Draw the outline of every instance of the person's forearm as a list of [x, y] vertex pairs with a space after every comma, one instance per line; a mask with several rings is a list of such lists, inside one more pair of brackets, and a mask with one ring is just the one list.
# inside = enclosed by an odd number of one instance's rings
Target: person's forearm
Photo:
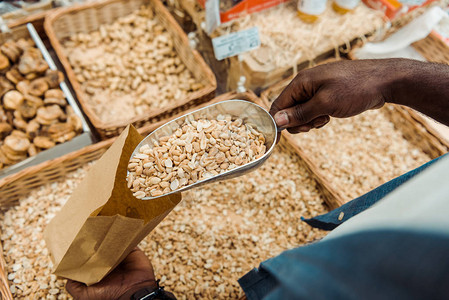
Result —
[[405, 105], [415, 109], [449, 126], [449, 66], [406, 59], [379, 59], [370, 60], [340, 61], [301, 71], [297, 75], [272, 104], [270, 112], [279, 128], [286, 129], [291, 133], [306, 132], [313, 128], [320, 128], [329, 121], [330, 117], [339, 118], [352, 117], [370, 109], [380, 108], [387, 102]]
[[393, 65], [392, 70], [392, 79], [389, 84], [389, 88], [391, 92], [390, 99], [385, 99], [389, 102], [408, 106], [423, 113], [444, 124], [449, 125], [449, 65], [430, 63], [401, 59], [397, 59]]

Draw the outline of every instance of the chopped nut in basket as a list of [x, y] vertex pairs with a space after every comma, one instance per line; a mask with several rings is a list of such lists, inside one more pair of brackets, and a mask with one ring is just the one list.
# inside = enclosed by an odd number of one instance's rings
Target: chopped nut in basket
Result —
[[64, 78], [61, 72], [54, 70], [50, 70], [42, 55], [31, 40], [21, 39], [17, 41], [8, 40], [0, 48], [0, 95], [1, 99], [0, 112], [0, 169], [14, 164], [60, 143], [70, 140], [82, 131], [82, 122], [66, 101], [64, 93], [58, 87]]
[[140, 147], [139, 152], [132, 157], [128, 166], [129, 173], [127, 178], [128, 186], [137, 198], [152, 197], [160, 196], [164, 194], [195, 183], [204, 179], [212, 177], [246, 164], [263, 156], [266, 152], [265, 137], [249, 124], [244, 124], [241, 118], [234, 119], [229, 115], [218, 115], [216, 119], [209, 120], [203, 119], [191, 121], [186, 120], [172, 135], [162, 137], [151, 147], [147, 144]]

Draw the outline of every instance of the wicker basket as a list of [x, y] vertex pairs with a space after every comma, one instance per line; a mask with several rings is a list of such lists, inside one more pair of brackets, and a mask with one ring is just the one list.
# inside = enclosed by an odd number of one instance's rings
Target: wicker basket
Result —
[[[397, 105], [393, 105], [383, 112], [387, 115], [389, 121], [395, 126], [410, 143], [416, 146], [433, 159], [447, 153], [449, 147], [449, 143], [444, 139], [438, 133], [431, 129], [420, 121], [420, 115], [416, 112], [408, 108]], [[275, 99], [290, 82], [294, 78], [293, 76], [283, 81], [282, 81], [266, 90], [261, 94], [261, 98], [266, 106], [270, 106]], [[327, 184], [331, 182], [329, 177], [324, 173], [322, 169], [318, 168], [318, 162], [313, 160], [311, 156], [306, 154], [293, 138], [291, 140], [291, 135], [287, 133], [286, 135], [290, 142], [298, 146], [299, 150], [303, 152], [302, 158], [312, 166], [313, 171], [317, 178], [323, 178]], [[333, 184], [329, 184], [328, 189], [333, 190], [333, 194], [340, 205], [345, 203], [345, 199], [340, 191], [339, 187]]]
[[[59, 9], [49, 14], [46, 18], [44, 26], [48, 36], [65, 69], [77, 95], [79, 101], [89, 119], [103, 139], [116, 136], [130, 123], [138, 128], [166, 118], [178, 112], [211, 99], [216, 88], [216, 81], [212, 72], [198, 53], [190, 48], [188, 38], [167, 10], [159, 0], [108, 0], [94, 2], [72, 7]], [[74, 34], [82, 32], [86, 33], [97, 29], [103, 24], [111, 23], [120, 17], [130, 14], [144, 4], [150, 5], [154, 10], [159, 22], [165, 27], [173, 39], [175, 49], [183, 62], [192, 73], [196, 80], [204, 84], [204, 88], [188, 96], [163, 109], [154, 110], [149, 113], [135, 117], [131, 120], [105, 123], [100, 119], [86, 102], [87, 96], [83, 91], [67, 58], [64, 53], [61, 41]]]
[[431, 32], [427, 37], [423, 39], [412, 44], [412, 45], [427, 61], [432, 62], [449, 64], [449, 46], [439, 38], [435, 32]]
[[[0, 181], [0, 209], [4, 211], [13, 206], [18, 205], [18, 199], [26, 196], [31, 190], [35, 189], [44, 184], [57, 180], [65, 174], [81, 167], [88, 162], [98, 159], [109, 147], [116, 138], [109, 139], [64, 156], [23, 171]], [[304, 159], [304, 154], [298, 147], [291, 143], [290, 139], [284, 136], [280, 146], [285, 148], [289, 148], [298, 154], [303, 160], [304, 166], [314, 177], [317, 183], [318, 188], [323, 195], [324, 199], [330, 208], [335, 208], [342, 204], [338, 201], [338, 197], [334, 193], [329, 184], [325, 179], [316, 174], [316, 170], [308, 159]], [[182, 114], [205, 106], [216, 102], [233, 99], [240, 99], [250, 101], [263, 106], [262, 102], [254, 93], [237, 93], [233, 92], [222, 95], [208, 102], [184, 112]], [[2, 299], [13, 299], [10, 291], [5, 266], [5, 261], [0, 248], [0, 276], [2, 281], [0, 284], [0, 291], [2, 294]], [[144, 135], [149, 133], [167, 121], [168, 119], [139, 129], [139, 132]], [[169, 118], [171, 119], [179, 116], [179, 114]]]

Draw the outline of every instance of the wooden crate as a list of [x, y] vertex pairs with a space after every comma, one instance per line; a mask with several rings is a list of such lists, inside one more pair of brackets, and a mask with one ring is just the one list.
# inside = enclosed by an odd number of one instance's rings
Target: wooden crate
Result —
[[[4, 211], [18, 204], [19, 198], [23, 198], [33, 190], [44, 184], [57, 180], [66, 174], [79, 168], [89, 162], [100, 158], [103, 154], [111, 145], [116, 138], [111, 138], [64, 156], [23, 171], [6, 180], [0, 180], [0, 209]], [[322, 195], [327, 204], [331, 209], [341, 205], [329, 184], [325, 179], [320, 177], [308, 160], [303, 159], [303, 153], [300, 148], [292, 144], [289, 137], [283, 136], [281, 143], [282, 148], [288, 148], [297, 153], [303, 161], [303, 165], [306, 169], [313, 176]], [[139, 129], [139, 133], [143, 135], [148, 134], [155, 129], [166, 122], [188, 112], [192, 111], [210, 104], [226, 100], [235, 99], [247, 100], [263, 106], [263, 102], [252, 92], [244, 93], [239, 93], [231, 92], [220, 96], [210, 101], [164, 120]], [[11, 294], [9, 288], [5, 265], [4, 256], [0, 255], [0, 276], [2, 281], [0, 284], [0, 289], [3, 299], [8, 300], [13, 299]], [[6, 202], [5, 195], [15, 195]], [[0, 246], [0, 254], [2, 250]]]
[[[421, 151], [433, 159], [447, 152], [449, 148], [449, 144], [439, 136], [420, 123], [416, 121], [416, 113], [408, 108], [396, 105], [386, 105], [388, 109], [383, 109], [380, 113], [384, 113], [389, 121], [396, 129], [400, 131], [405, 139], [413, 145], [418, 147]], [[332, 182], [332, 178], [326, 174], [325, 170], [319, 167], [319, 161], [304, 150], [304, 149], [292, 135], [287, 133], [287, 137], [301, 150], [304, 152], [303, 158], [308, 161], [319, 178], [323, 178], [330, 184], [339, 203], [343, 204], [349, 200], [338, 184]], [[275, 99], [290, 82], [295, 77], [291, 77], [282, 81], [266, 90], [261, 94], [261, 98], [265, 105], [270, 106]], [[317, 131], [322, 129], [313, 129]], [[339, 138], [335, 136], [334, 140]], [[315, 150], [320, 152], [320, 149]], [[326, 145], [321, 146], [326, 147]]]
[[[59, 9], [47, 15], [44, 26], [49, 38], [71, 81], [81, 106], [102, 139], [116, 136], [130, 123], [138, 128], [166, 118], [181, 111], [211, 99], [216, 88], [216, 80], [212, 72], [196, 50], [191, 49], [186, 35], [167, 10], [159, 0], [107, 0], [93, 2], [71, 7]], [[85, 33], [97, 30], [103, 24], [108, 24], [113, 22], [118, 18], [129, 14], [138, 9], [142, 5], [148, 5], [152, 7], [158, 20], [170, 34], [173, 39], [175, 49], [182, 61], [191, 72], [197, 81], [204, 84], [204, 88], [183, 99], [177, 101], [167, 107], [151, 111], [143, 115], [137, 116], [130, 120], [122, 121], [113, 121], [106, 123], [100, 119], [86, 101], [88, 96], [83, 92], [70, 63], [64, 53], [61, 41], [73, 35], [81, 32]]]

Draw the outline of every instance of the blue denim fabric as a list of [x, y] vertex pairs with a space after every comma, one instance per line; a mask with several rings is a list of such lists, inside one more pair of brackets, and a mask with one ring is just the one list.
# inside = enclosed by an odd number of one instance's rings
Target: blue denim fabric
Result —
[[[443, 157], [449, 154], [447, 153], [411, 171], [392, 180], [357, 198], [328, 213], [308, 219], [301, 217], [301, 219], [311, 226], [325, 230], [332, 230], [334, 229], [344, 222], [368, 208], [380, 200], [395, 189], [410, 179], [418, 174]], [[343, 211], [343, 217], [340, 221], [338, 218]]]
[[239, 280], [241, 286], [249, 300], [263, 299], [267, 300], [280, 299], [330, 299], [335, 300], [368, 299], [449, 299], [449, 235], [434, 234], [426, 232], [418, 232], [390, 230], [366, 231], [323, 241], [287, 251], [278, 256], [261, 263], [259, 269], [254, 269]]

